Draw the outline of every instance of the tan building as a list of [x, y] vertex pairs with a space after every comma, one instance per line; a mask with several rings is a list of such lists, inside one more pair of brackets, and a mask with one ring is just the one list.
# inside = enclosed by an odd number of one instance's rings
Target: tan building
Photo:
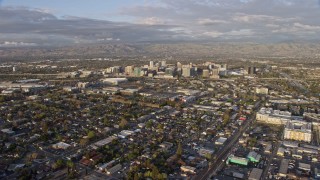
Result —
[[204, 78], [208, 78], [210, 74], [209, 75], [209, 70], [205, 69], [204, 71], [203, 69], [203, 76]]
[[134, 69], [134, 67], [132, 66], [126, 66], [125, 69], [125, 74], [128, 75], [133, 75]]
[[268, 88], [262, 87], [257, 87], [255, 90], [257, 94], [262, 94], [267, 95], [268, 93]]
[[299, 121], [294, 120], [287, 122], [287, 123], [284, 130], [284, 139], [287, 139], [299, 141], [311, 142], [312, 134], [312, 124], [304, 121]]
[[272, 108], [261, 108], [261, 109], [256, 115], [256, 119], [258, 122], [269, 123], [267, 124], [283, 125], [287, 123], [287, 122], [291, 120], [291, 113], [286, 111], [273, 110]]

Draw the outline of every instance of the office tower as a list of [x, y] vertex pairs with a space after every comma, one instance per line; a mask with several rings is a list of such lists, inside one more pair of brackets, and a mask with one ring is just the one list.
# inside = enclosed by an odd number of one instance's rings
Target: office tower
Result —
[[126, 66], [125, 69], [125, 74], [128, 75], [132, 75], [133, 73], [133, 71], [134, 67], [132, 66]]
[[166, 67], [166, 61], [161, 61], [161, 65], [162, 67]]
[[141, 68], [139, 67], [135, 67], [134, 70], [134, 76], [141, 76]]
[[180, 69], [182, 68], [182, 64], [179, 62], [177, 62], [177, 68], [181, 68]]
[[204, 71], [203, 69], [202, 76], [202, 77], [207, 78], [209, 77], [209, 70], [205, 69]]
[[191, 68], [189, 67], [182, 67], [182, 76], [185, 77], [190, 77], [191, 73]]

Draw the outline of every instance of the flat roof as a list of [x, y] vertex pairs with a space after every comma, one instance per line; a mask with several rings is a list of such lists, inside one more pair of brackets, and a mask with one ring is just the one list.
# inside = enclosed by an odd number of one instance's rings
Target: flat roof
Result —
[[253, 168], [250, 174], [248, 179], [251, 180], [260, 180], [261, 176], [263, 172], [263, 170], [262, 169], [254, 168]]
[[289, 160], [287, 159], [283, 159], [281, 162], [280, 168], [279, 171], [280, 176], [282, 174], [283, 175], [287, 174], [288, 170]]

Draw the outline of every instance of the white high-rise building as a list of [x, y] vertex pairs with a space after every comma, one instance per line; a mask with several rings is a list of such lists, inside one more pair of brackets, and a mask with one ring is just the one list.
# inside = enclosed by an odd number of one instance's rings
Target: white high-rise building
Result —
[[177, 68], [181, 68], [180, 69], [182, 68], [182, 64], [179, 62], [177, 62]]
[[162, 67], [166, 67], [166, 61], [162, 61], [161, 64]]
[[150, 61], [150, 63], [149, 67], [152, 68], [154, 67], [154, 62], [152, 61]]

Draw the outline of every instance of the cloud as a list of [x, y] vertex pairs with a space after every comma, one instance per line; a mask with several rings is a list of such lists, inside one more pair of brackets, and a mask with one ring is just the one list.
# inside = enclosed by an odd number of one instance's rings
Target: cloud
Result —
[[155, 0], [149, 3], [130, 5], [118, 9], [115, 15], [129, 20], [126, 22], [119, 22], [91, 19], [83, 17], [65, 16], [56, 17], [51, 9], [39, 9], [0, 7], [0, 42], [32, 42], [40, 45], [45, 44], [58, 44], [116, 42], [144, 42], [193, 40], [206, 41], [220, 40], [219, 41], [229, 40], [255, 41], [276, 42], [286, 37], [292, 40], [299, 39], [316, 39], [320, 40], [320, 33], [319, 29], [320, 19], [320, 12], [319, 10], [320, 0], [272, 0], [268, 1], [264, 0], [190, 0]]
[[211, 31], [209, 32], [204, 32], [203, 35], [206, 36], [213, 37], [214, 38], [222, 36], [224, 33], [216, 31]]
[[37, 46], [37, 45], [36, 43], [32, 43], [18, 42], [13, 42], [5, 41], [4, 43], [0, 43], [0, 47], [20, 47], [33, 46]]
[[[9, 41], [15, 42], [26, 41], [31, 41], [41, 45], [60, 45], [76, 43], [94, 43], [103, 41], [110, 42], [116, 42], [120, 41], [127, 42], [157, 41], [162, 40], [170, 40], [174, 37], [177, 37], [177, 32], [170, 30], [173, 28], [178, 26], [166, 25], [159, 18], [147, 18], [143, 24], [139, 24], [90, 19], [86, 18], [67, 16], [59, 18], [45, 11], [36, 9], [18, 8], [0, 8], [0, 42]], [[151, 26], [145, 26], [147, 25], [153, 25]]]
[[154, 17], [151, 17], [143, 19], [138, 22], [139, 24], [152, 25], [161, 25], [166, 24], [165, 21], [159, 18]]
[[198, 24], [206, 26], [220, 24], [225, 24], [230, 22], [223, 20], [212, 19], [208, 18], [203, 18], [198, 20]]
[[306, 31], [320, 31], [320, 26], [315, 26], [309, 25], [298, 23], [294, 23], [294, 27], [299, 28]]

